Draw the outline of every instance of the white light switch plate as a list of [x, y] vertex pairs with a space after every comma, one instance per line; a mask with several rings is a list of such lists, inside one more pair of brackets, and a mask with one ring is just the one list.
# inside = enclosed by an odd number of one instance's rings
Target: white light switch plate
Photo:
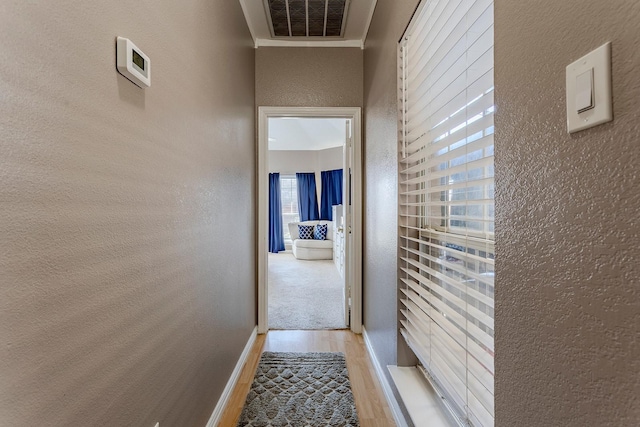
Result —
[[[611, 78], [611, 41], [607, 43], [574, 62], [566, 67], [566, 88], [567, 120], [568, 132], [571, 133], [583, 130], [613, 120]], [[593, 101], [594, 107], [581, 113], [578, 112], [579, 108], [576, 104], [576, 93], [578, 78], [590, 69], [593, 69]]]

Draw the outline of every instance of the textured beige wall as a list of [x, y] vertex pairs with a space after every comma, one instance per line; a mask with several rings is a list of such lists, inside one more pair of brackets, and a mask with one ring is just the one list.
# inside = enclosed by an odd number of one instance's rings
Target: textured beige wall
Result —
[[364, 125], [365, 129], [365, 209], [364, 213], [365, 231], [363, 259], [364, 291], [364, 324], [378, 359], [383, 366], [407, 363], [415, 359], [405, 357], [403, 338], [397, 334], [397, 205], [397, 164], [398, 160], [397, 129], [397, 67], [396, 54], [397, 44], [419, 0], [404, 1], [378, 0], [365, 47], [364, 71], [365, 113]]
[[[222, 0], [154, 3], [122, 1], [4, 1], [0, 3], [0, 424], [4, 426], [154, 426], [201, 426], [205, 425], [256, 322], [254, 210], [254, 49], [238, 3]], [[152, 60], [152, 87], [141, 91], [115, 71], [115, 36], [130, 37]]]
[[256, 105], [262, 106], [327, 107], [361, 107], [363, 102], [363, 51], [358, 48], [302, 48], [262, 47], [256, 50]]
[[[640, 74], [640, 4], [636, 0], [604, 1], [529, 1], [495, 0], [496, 174], [496, 417], [498, 426], [637, 426], [640, 419], [640, 138]], [[570, 136], [566, 130], [565, 95], [565, 66], [607, 41], [612, 41], [613, 61], [614, 122]]]

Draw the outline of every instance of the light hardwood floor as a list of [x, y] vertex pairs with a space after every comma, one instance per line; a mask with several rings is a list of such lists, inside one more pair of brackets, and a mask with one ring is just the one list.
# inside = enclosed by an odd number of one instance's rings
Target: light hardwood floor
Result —
[[386, 401], [365, 347], [363, 337], [347, 330], [327, 331], [270, 331], [265, 335], [259, 335], [253, 347], [228, 404], [225, 409], [219, 427], [231, 427], [235, 426], [240, 415], [257, 367], [261, 353], [265, 351], [284, 352], [323, 352], [328, 351], [345, 353], [348, 371], [360, 423], [361, 427], [391, 427], [396, 425]]

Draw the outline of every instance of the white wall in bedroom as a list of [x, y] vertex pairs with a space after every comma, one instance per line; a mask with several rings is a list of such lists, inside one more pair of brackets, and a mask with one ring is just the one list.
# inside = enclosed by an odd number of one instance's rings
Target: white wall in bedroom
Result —
[[293, 150], [289, 151], [279, 150], [270, 150], [268, 153], [268, 164], [270, 173], [278, 172], [282, 175], [294, 174], [297, 172], [315, 172], [316, 176], [317, 195], [320, 199], [321, 189], [321, 177], [320, 172], [328, 170], [339, 169], [343, 167], [343, 147], [335, 147], [329, 149], [313, 151], [311, 150]]

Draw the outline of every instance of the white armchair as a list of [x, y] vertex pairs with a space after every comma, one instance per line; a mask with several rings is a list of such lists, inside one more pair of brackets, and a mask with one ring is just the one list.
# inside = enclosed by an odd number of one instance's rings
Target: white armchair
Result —
[[[292, 222], [288, 224], [290, 234], [292, 242], [292, 253], [296, 259], [310, 260], [333, 259], [333, 230], [331, 221], [306, 221], [304, 222]], [[298, 225], [314, 225], [319, 224], [327, 224], [328, 228], [326, 240], [304, 239], [299, 239]]]

